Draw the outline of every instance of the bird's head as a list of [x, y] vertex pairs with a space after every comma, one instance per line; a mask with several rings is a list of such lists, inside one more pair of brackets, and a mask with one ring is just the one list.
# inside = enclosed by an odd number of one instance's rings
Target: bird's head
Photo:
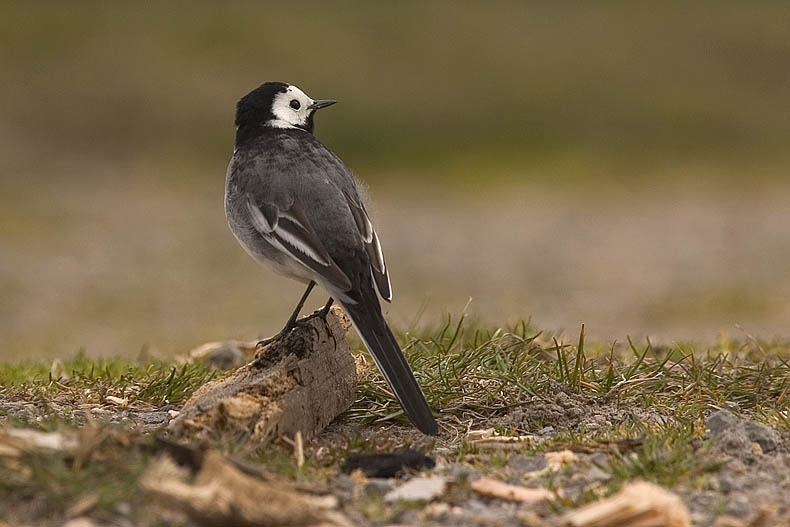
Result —
[[289, 84], [278, 82], [267, 82], [252, 91], [238, 101], [235, 124], [237, 128], [266, 126], [276, 128], [296, 128], [312, 133], [314, 125], [313, 118], [316, 110], [335, 104], [335, 100], [313, 100], [297, 87]]

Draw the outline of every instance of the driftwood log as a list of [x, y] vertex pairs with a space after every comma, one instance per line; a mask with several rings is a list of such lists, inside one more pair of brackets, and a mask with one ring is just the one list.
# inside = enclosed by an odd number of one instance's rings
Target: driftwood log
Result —
[[315, 317], [300, 324], [289, 333], [260, 349], [253, 360], [240, 368], [226, 379], [208, 383], [196, 391], [169, 425], [169, 432], [175, 437], [191, 441], [227, 442], [228, 440], [261, 445], [279, 436], [293, 437], [299, 431], [306, 439], [318, 434], [335, 418], [353, 403], [357, 378], [355, 362], [345, 338], [349, 325], [342, 310], [334, 307], [325, 320]]

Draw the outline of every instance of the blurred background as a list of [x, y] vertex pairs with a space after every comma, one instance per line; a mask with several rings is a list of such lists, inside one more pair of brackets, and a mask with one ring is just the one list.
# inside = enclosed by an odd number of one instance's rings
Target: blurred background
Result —
[[[471, 296], [470, 314], [482, 323], [497, 325], [528, 318], [539, 327], [575, 334], [584, 321], [588, 338], [603, 341], [648, 335], [663, 341], [686, 339], [711, 341], [722, 334], [789, 335], [790, 300], [790, 2], [709, 2], [409, 2], [387, 3], [357, 2], [0, 2], [0, 358], [69, 355], [84, 346], [90, 355], [182, 352], [204, 341], [267, 336], [282, 327], [302, 288], [257, 266], [238, 246], [225, 225], [222, 203], [225, 170], [233, 148], [235, 100], [267, 79], [295, 83], [314, 98], [335, 98], [341, 102], [317, 118], [316, 134], [370, 185], [376, 222], [392, 274], [394, 303], [385, 307], [395, 329], [438, 325], [448, 313], [458, 316]], [[310, 308], [326, 300], [318, 293]]]

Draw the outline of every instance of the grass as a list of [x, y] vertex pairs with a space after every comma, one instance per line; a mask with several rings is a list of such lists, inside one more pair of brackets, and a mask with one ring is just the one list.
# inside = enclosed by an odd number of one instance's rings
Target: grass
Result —
[[[640, 345], [630, 340], [607, 347], [597, 344], [585, 346], [583, 328], [575, 345], [539, 331], [522, 322], [512, 328], [491, 330], [466, 328], [463, 317], [453, 323], [450, 319], [435, 332], [419, 336], [403, 335], [403, 349], [414, 368], [431, 406], [441, 409], [441, 415], [459, 421], [488, 419], [535, 400], [544, 400], [559, 388], [586, 397], [635, 402], [641, 407], [663, 411], [681, 421], [697, 418], [710, 409], [723, 407], [727, 402], [735, 403], [746, 413], [786, 424], [790, 403], [785, 395], [790, 387], [790, 344], [784, 341], [739, 340], [723, 339], [712, 345], [685, 343], [655, 349], [649, 340]], [[396, 420], [405, 422], [397, 404], [390, 396], [386, 385], [372, 367], [366, 367], [360, 385], [360, 398], [346, 416], [365, 422]], [[363, 351], [362, 356], [367, 366], [373, 363]]]
[[118, 516], [117, 510], [133, 506], [143, 508], [144, 499], [136, 483], [154, 457], [150, 438], [136, 437], [127, 432], [94, 429], [88, 428], [81, 435], [81, 443], [89, 445], [82, 454], [73, 457], [60, 455], [47, 451], [32, 451], [17, 459], [4, 459], [0, 461], [0, 476], [3, 482], [0, 486], [0, 518], [13, 523], [56, 524], [66, 516], [69, 509], [80, 503], [94, 503], [89, 508], [97, 519]]
[[[611, 478], [598, 488], [566, 493], [553, 505], [557, 511], [577, 506], [617, 490], [624, 483], [638, 477], [667, 486], [704, 487], [723, 462], [711, 454], [703, 420], [714, 410], [727, 406], [745, 416], [784, 431], [790, 430], [790, 402], [786, 396], [790, 383], [789, 342], [723, 338], [711, 345], [685, 343], [667, 347], [629, 341], [607, 345], [585, 341], [584, 330], [571, 342], [522, 322], [508, 328], [478, 328], [462, 317], [449, 319], [433, 331], [400, 335], [404, 350], [437, 414], [445, 436], [429, 446], [443, 446], [449, 459], [507, 480], [512, 455], [534, 456], [549, 450], [570, 449], [581, 452], [601, 452]], [[86, 420], [84, 408], [110, 407], [121, 398], [131, 411], [177, 408], [195, 389], [218, 374], [204, 367], [159, 360], [92, 359], [81, 353], [60, 365], [28, 361], [0, 364], [0, 417], [17, 426], [79, 433], [91, 446], [78, 456], [31, 450], [19, 458], [0, 458], [0, 512], [19, 521], [48, 523], [64, 516], [70, 507], [86, 501], [97, 518], [109, 517], [142, 500], [136, 483], [157, 449], [151, 435]], [[358, 350], [361, 378], [354, 406], [339, 418], [339, 430], [351, 430], [327, 449], [320, 438], [306, 445], [307, 463], [298, 469], [287, 446], [235, 451], [250, 461], [305, 484], [326, 485], [349, 453], [397, 449], [411, 443], [410, 436], [381, 431], [377, 423], [406, 424], [404, 417], [366, 353]], [[514, 451], [482, 449], [466, 438], [468, 429], [493, 428], [503, 435], [533, 434], [544, 426], [555, 426], [556, 432]], [[358, 505], [360, 514], [369, 518], [392, 517], [404, 510], [367, 495]], [[553, 473], [543, 476], [536, 484], [561, 490], [570, 476]], [[452, 491], [452, 500], [459, 502], [471, 492], [463, 483]], [[152, 511], [132, 512], [135, 519]]]
[[[110, 404], [108, 397], [117, 398], [116, 402], [133, 408], [144, 409], [171, 407], [183, 403], [193, 391], [213, 378], [217, 377], [218, 373], [198, 363], [190, 364], [179, 364], [173, 360], [147, 360], [135, 361], [118, 358], [90, 358], [81, 352], [65, 362], [57, 361], [46, 363], [39, 361], [25, 361], [4, 363], [0, 369], [0, 400], [7, 404], [0, 405], [0, 416], [32, 424], [38, 422], [43, 415], [66, 420], [81, 419], [82, 412], [75, 412], [77, 405], [97, 406]], [[9, 409], [15, 407], [12, 403], [22, 401], [42, 401], [42, 412], [21, 410], [17, 412]], [[55, 411], [51, 414], [45, 408]]]
[[699, 438], [702, 432], [694, 422], [684, 422], [643, 432], [644, 442], [636, 451], [629, 453], [614, 451], [610, 457], [609, 466], [615, 480], [622, 482], [637, 478], [652, 481], [665, 486], [673, 486], [682, 482], [693, 483], [709, 473], [714, 472], [722, 465], [722, 461], [717, 461], [706, 455], [706, 447], [695, 445], [694, 438]]

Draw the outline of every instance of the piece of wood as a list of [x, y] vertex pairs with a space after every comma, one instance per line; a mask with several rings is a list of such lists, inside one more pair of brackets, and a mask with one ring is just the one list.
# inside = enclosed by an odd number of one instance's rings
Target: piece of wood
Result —
[[470, 486], [472, 490], [480, 494], [509, 501], [527, 503], [534, 503], [549, 500], [553, 500], [555, 497], [554, 493], [544, 488], [529, 488], [521, 486], [512, 485], [487, 477], [482, 477], [472, 482]]
[[334, 510], [338, 502], [330, 497], [313, 496], [297, 490], [291, 482], [280, 480], [264, 480], [243, 472], [217, 452], [208, 450], [197, 474], [192, 475], [188, 469], [178, 465], [168, 456], [163, 456], [141, 477], [140, 486], [149, 495], [161, 501], [161, 506], [185, 512], [194, 523], [201, 526], [298, 527], [350, 527], [350, 523], [342, 514]]
[[617, 494], [611, 497], [588, 505], [565, 515], [561, 524], [570, 527], [690, 527], [689, 514], [680, 497], [663, 488], [648, 482], [637, 481], [628, 484]]
[[298, 326], [281, 339], [276, 340], [257, 352], [255, 359], [242, 367], [226, 379], [209, 383], [197, 390], [169, 425], [169, 431], [173, 436], [196, 441], [227, 441], [228, 439], [263, 444], [279, 436], [293, 437], [299, 431], [306, 439], [320, 433], [330, 422], [353, 403], [357, 378], [355, 362], [345, 338], [348, 324], [344, 323], [345, 316], [340, 308], [333, 308], [324, 321], [318, 316]]

